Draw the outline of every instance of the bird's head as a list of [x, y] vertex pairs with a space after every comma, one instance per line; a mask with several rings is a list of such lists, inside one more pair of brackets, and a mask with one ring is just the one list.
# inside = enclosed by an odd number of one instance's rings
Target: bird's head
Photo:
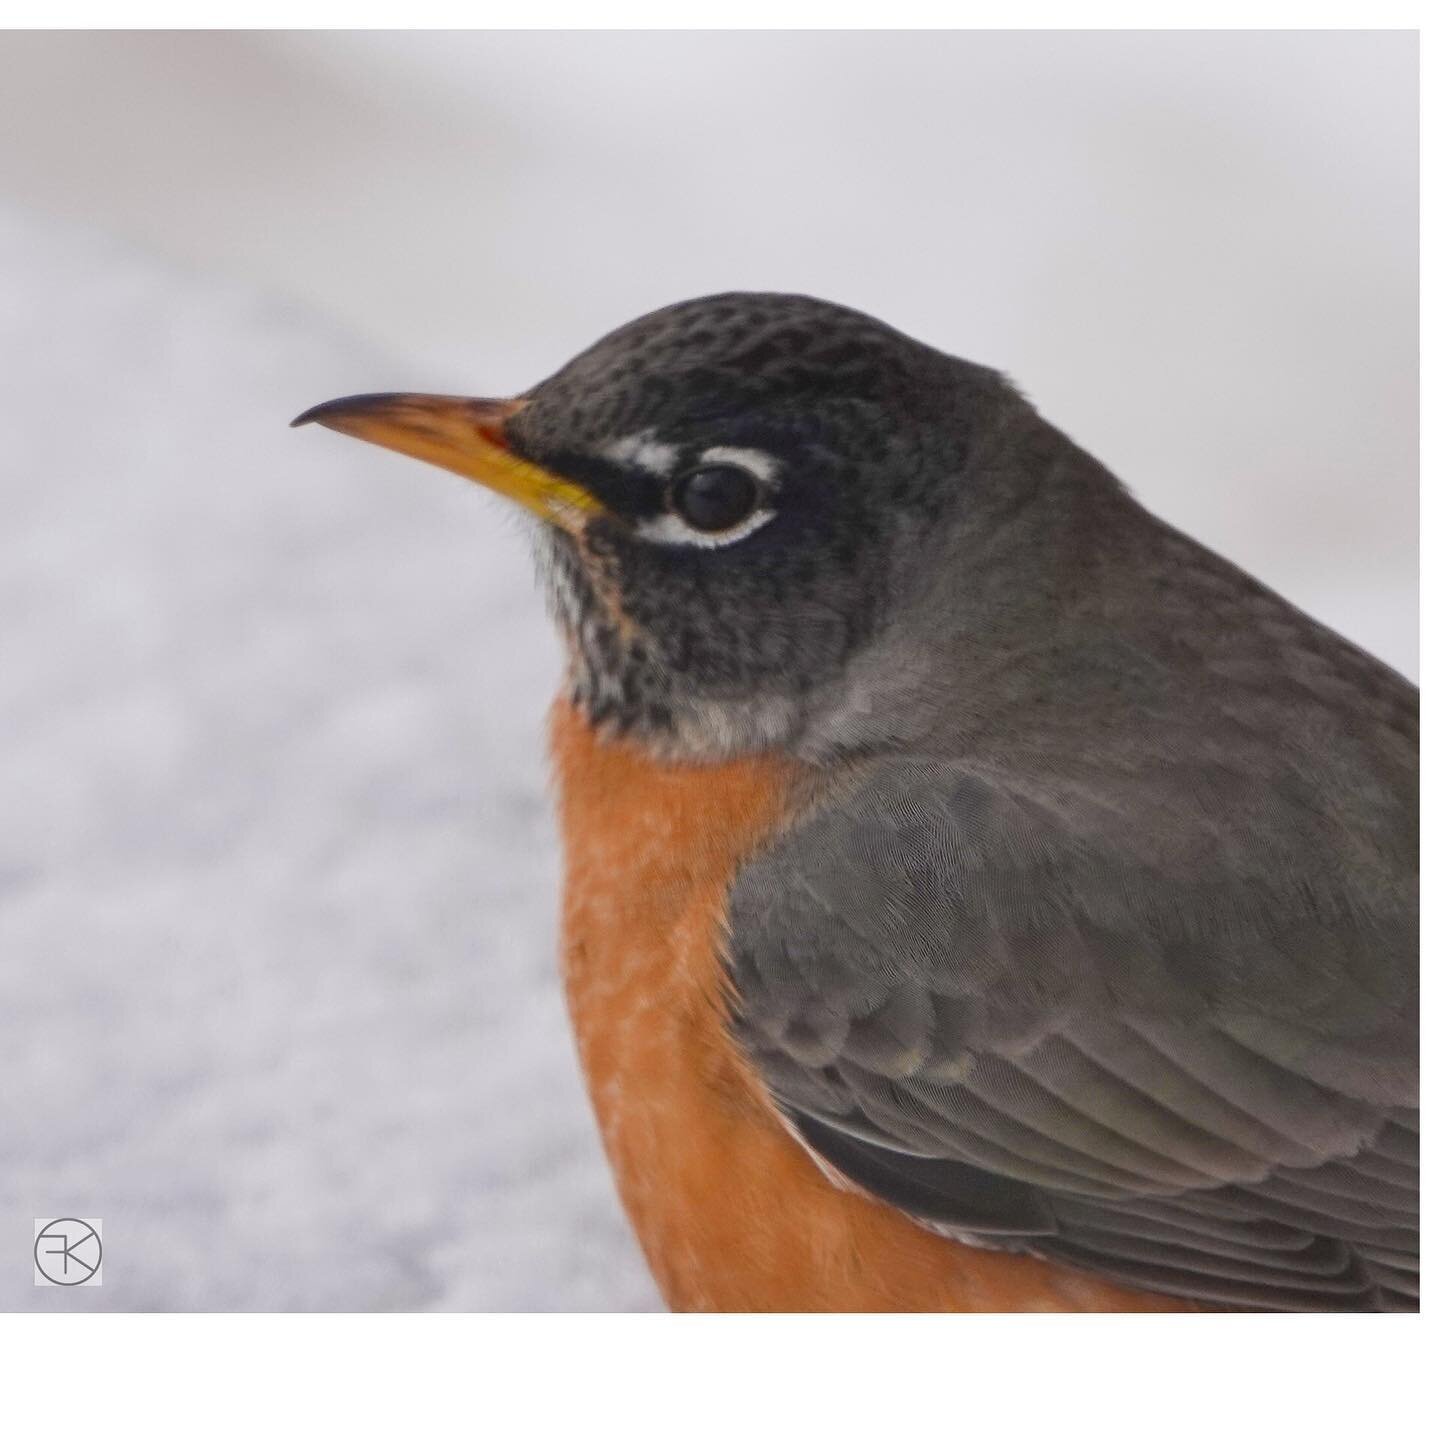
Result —
[[[864, 657], [905, 604], [919, 604], [918, 570], [933, 562], [931, 536], [982, 519], [996, 497], [965, 486], [979, 440], [1022, 402], [995, 372], [941, 354], [858, 312], [795, 295], [728, 294], [673, 305], [617, 329], [522, 397], [499, 401], [407, 394], [362, 395], [322, 404], [299, 417], [453, 470], [515, 500], [538, 517], [539, 553], [554, 613], [568, 643], [573, 700], [595, 725], [677, 755], [709, 759], [800, 742], [805, 732], [834, 725], [834, 712], [904, 704], [903, 690], [867, 669]], [[889, 637], [883, 648], [893, 661], [907, 652]]]

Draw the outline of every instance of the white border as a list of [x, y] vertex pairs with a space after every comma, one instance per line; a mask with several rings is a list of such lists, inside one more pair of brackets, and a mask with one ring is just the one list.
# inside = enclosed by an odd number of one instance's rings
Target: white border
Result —
[[31, 1321], [15, 1349], [16, 1326], [0, 1327], [6, 1360], [8, 1429], [15, 1434], [56, 1436], [128, 1433], [217, 1437], [294, 1436], [650, 1436], [777, 1440], [860, 1435], [875, 1440], [955, 1435], [960, 1440], [1064, 1440], [1092, 1435], [1157, 1440], [1276, 1440], [1428, 1434], [1422, 1399], [1433, 1359], [1415, 1317], [1052, 1316], [738, 1317], [112, 1316]]
[[[914, 1436], [1082, 1437], [1235, 1440], [1425, 1434], [1435, 1427], [1435, 1327], [1426, 1317], [1342, 1316], [577, 1317], [131, 1316], [0, 1316], [7, 1427], [13, 1434], [90, 1435], [114, 1430], [191, 1436], [511, 1434], [725, 1436], [732, 1440], [849, 1435], [899, 1440]], [[601, 20], [577, 5], [321, 5], [295, 0], [283, 7], [265, 3], [206, 7], [31, 4], [0, 5], [0, 23], [54, 27], [96, 20], [109, 25], [444, 25], [536, 28]], [[886, 24], [890, 29], [963, 20], [973, 28], [1075, 26], [1081, 15], [1056, 5], [918, 5], [802, 7], [773, 0], [765, 5], [689, 6], [684, 19], [701, 27], [719, 20], [755, 26]], [[1198, 28], [1412, 28], [1418, 6], [1213, 4], [1166, 7], [1166, 19]], [[1155, 7], [1092, 4], [1082, 14], [1092, 26], [1158, 28]], [[660, 6], [609, 5], [602, 18], [612, 26], [680, 23]], [[29, 1265], [27, 1237], [0, 1237], [0, 1264]], [[1422, 369], [1424, 440], [1431, 434], [1433, 387], [1429, 365]], [[1422, 154], [1435, 155], [1434, 105], [1425, 105]], [[1436, 307], [1423, 289], [1422, 337], [1433, 345]], [[1421, 579], [1424, 613], [1434, 613], [1433, 567]], [[1425, 558], [1433, 552], [1432, 506], [1422, 506]], [[1422, 674], [1430, 672], [1434, 630], [1422, 631]], [[1432, 233], [1429, 183], [1421, 193], [1425, 236]], [[1426, 36], [1423, 95], [1433, 94]], [[1425, 813], [1431, 812], [1435, 790], [1426, 771]], [[1426, 969], [1436, 987], [1428, 930]]]

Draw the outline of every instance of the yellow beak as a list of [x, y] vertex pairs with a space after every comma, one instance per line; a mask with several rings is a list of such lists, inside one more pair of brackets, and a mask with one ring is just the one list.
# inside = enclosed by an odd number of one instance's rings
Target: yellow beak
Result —
[[504, 422], [524, 407], [524, 400], [491, 400], [404, 393], [383, 393], [345, 397], [316, 406], [294, 419], [293, 427], [313, 422], [455, 472], [516, 501], [548, 522], [573, 533], [581, 528], [586, 517], [603, 509], [599, 501], [581, 486], [555, 475], [513, 453], [505, 437]]

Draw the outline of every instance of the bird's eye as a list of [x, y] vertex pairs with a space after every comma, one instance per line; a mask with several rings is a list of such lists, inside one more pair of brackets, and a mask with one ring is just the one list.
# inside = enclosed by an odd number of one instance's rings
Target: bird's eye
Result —
[[712, 533], [728, 530], [738, 525], [754, 512], [759, 502], [760, 494], [756, 479], [746, 470], [734, 465], [707, 465], [679, 477], [672, 484], [669, 497], [670, 508], [689, 525], [699, 531]]

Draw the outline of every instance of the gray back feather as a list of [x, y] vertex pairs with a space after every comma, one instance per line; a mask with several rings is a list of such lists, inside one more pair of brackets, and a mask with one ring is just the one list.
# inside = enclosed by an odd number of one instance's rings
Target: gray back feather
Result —
[[912, 733], [850, 760], [803, 820], [740, 876], [731, 900], [737, 1033], [808, 1145], [866, 1189], [922, 1219], [1151, 1288], [1252, 1309], [1412, 1308], [1417, 1290], [1416, 696], [1413, 687], [1110, 489], [1086, 497], [1105, 527], [1048, 578], [1053, 626], [1037, 634], [1034, 597], [998, 596], [989, 623], [971, 596], [958, 623], [936, 611], [933, 674]]

